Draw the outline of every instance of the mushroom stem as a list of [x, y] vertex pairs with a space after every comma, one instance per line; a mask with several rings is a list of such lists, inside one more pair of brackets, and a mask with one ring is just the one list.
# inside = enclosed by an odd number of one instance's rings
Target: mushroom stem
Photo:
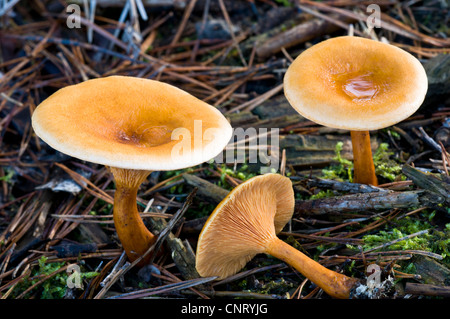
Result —
[[369, 131], [351, 131], [351, 136], [353, 149], [354, 165], [354, 182], [357, 183], [366, 184], [376, 186], [378, 185], [378, 181], [375, 173], [375, 169], [373, 161], [370, 139], [370, 135]]
[[265, 252], [289, 264], [322, 289], [329, 295], [334, 298], [343, 299], [349, 299], [351, 290], [357, 285], [358, 280], [333, 271], [325, 267], [320, 264], [278, 238], [276, 236], [266, 247]]
[[[143, 222], [139, 214], [136, 204], [138, 188], [151, 172], [149, 171], [124, 169], [109, 167], [114, 176], [116, 187], [114, 202], [113, 217], [116, 230], [120, 241], [130, 261], [134, 261], [146, 252], [157, 239], [147, 228]], [[145, 257], [137, 266], [144, 266], [148, 260]]]

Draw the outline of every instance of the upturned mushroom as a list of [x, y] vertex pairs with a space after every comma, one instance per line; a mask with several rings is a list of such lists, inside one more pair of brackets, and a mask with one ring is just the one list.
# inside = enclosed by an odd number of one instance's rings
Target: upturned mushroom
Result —
[[286, 98], [296, 111], [310, 120], [328, 127], [350, 130], [353, 148], [354, 164], [354, 181], [358, 183], [377, 185], [378, 181], [375, 172], [370, 143], [369, 131], [381, 129], [395, 124], [409, 117], [421, 106], [428, 88], [427, 76], [422, 65], [414, 56], [395, 46], [373, 40], [350, 36], [343, 36], [326, 40], [302, 52], [287, 69], [284, 79], [284, 90]]
[[[120, 241], [130, 260], [134, 261], [145, 253], [157, 238], [146, 227], [139, 214], [136, 201], [138, 189], [152, 171], [160, 171], [182, 169], [200, 164], [214, 157], [223, 150], [231, 137], [232, 129], [225, 117], [216, 109], [184, 91], [168, 84], [152, 80], [121, 76], [111, 76], [104, 78], [94, 79], [60, 89], [45, 100], [37, 107], [32, 116], [32, 125], [36, 134], [54, 149], [78, 159], [107, 166], [113, 175], [116, 185], [113, 213], [115, 227]], [[147, 260], [143, 259], [139, 265], [145, 264]], [[180, 148], [180, 143], [188, 147]]]
[[241, 269], [256, 255], [260, 253], [265, 253], [284, 261], [296, 269], [332, 297], [337, 298], [349, 298], [351, 290], [358, 285], [358, 280], [328, 269], [278, 238], [277, 235], [292, 217], [295, 204], [293, 188], [289, 178], [276, 174], [271, 173], [252, 178], [234, 188], [228, 195], [216, 208], [206, 222], [199, 236], [196, 257], [196, 268], [201, 276], [218, 276], [218, 279], [223, 279], [236, 273]]

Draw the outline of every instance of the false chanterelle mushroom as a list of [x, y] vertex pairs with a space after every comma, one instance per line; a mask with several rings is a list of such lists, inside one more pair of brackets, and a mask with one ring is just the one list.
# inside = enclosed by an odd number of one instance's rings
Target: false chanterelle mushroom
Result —
[[[138, 188], [153, 170], [174, 170], [198, 165], [216, 156], [226, 145], [231, 137], [232, 129], [225, 117], [216, 109], [182, 90], [168, 84], [152, 80], [121, 76], [111, 76], [104, 78], [94, 79], [60, 89], [40, 104], [33, 113], [32, 122], [35, 133], [49, 145], [60, 152], [85, 161], [106, 165], [114, 176], [116, 186], [113, 215], [117, 234], [130, 260], [134, 261], [145, 253], [154, 242], [156, 238], [145, 226], [137, 210], [136, 199]], [[189, 148], [180, 149], [179, 142]], [[180, 132], [187, 132], [180, 141]], [[140, 265], [145, 264], [145, 258]]]
[[396, 124], [413, 114], [423, 102], [428, 86], [426, 73], [420, 62], [408, 52], [389, 44], [359, 37], [343, 36], [326, 40], [302, 52], [289, 67], [284, 78], [284, 86], [285, 96], [296, 111], [312, 121], [330, 127], [350, 130], [353, 145], [355, 182], [374, 185], [378, 183], [373, 163], [369, 131], [383, 128]]
[[292, 216], [295, 204], [293, 188], [289, 178], [276, 174], [271, 173], [251, 178], [233, 189], [228, 195], [216, 208], [206, 222], [199, 236], [196, 258], [196, 268], [201, 276], [216, 276], [223, 279], [236, 273], [242, 268], [258, 253], [267, 253], [288, 263], [334, 298], [349, 298], [351, 290], [358, 285], [358, 280], [328, 269], [278, 238], [276, 234], [280, 232]]

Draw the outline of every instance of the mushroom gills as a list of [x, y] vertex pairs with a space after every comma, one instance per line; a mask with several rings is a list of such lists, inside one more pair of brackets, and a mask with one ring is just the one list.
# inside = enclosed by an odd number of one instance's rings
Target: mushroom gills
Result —
[[205, 223], [198, 239], [196, 259], [196, 269], [201, 276], [218, 276], [220, 280], [226, 278], [236, 273], [241, 269], [255, 256], [260, 253], [265, 253], [284, 261], [293, 267], [334, 298], [349, 298], [353, 288], [358, 284], [358, 280], [328, 269], [278, 238], [277, 235], [292, 217], [295, 206], [295, 198], [292, 183], [289, 178], [275, 174], [266, 174], [251, 178], [233, 189], [228, 195], [216, 208]]

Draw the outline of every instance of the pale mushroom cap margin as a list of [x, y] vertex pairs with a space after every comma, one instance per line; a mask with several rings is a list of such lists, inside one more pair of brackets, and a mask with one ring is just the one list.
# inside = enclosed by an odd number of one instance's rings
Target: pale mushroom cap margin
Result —
[[290, 179], [278, 174], [269, 173], [254, 177], [234, 188], [228, 195], [216, 208], [206, 222], [199, 237], [196, 256], [196, 268], [201, 276], [218, 276], [222, 279], [234, 274], [244, 267], [256, 254], [264, 252], [266, 242], [274, 238], [283, 228], [292, 217], [295, 205], [294, 191]]
[[[285, 95], [292, 107], [303, 116], [319, 124], [330, 127], [357, 131], [374, 130], [384, 128], [395, 124], [409, 117], [419, 108], [425, 97], [428, 86], [427, 76], [421, 63], [413, 56], [407, 52], [392, 45], [359, 37], [343, 36], [329, 39], [315, 45], [301, 53], [288, 68], [284, 78], [284, 89]], [[341, 80], [350, 93], [355, 89], [358, 96], [346, 94], [342, 89]], [[353, 73], [355, 80], [350, 82]]]
[[[32, 125], [37, 135], [53, 148], [72, 157], [91, 162], [126, 169], [157, 170], [171, 170], [194, 166], [210, 160], [222, 151], [232, 137], [232, 127], [220, 111], [186, 92], [171, 85], [158, 81], [125, 76], [111, 76], [103, 78], [94, 79], [60, 89], [45, 100], [37, 107], [32, 116]], [[185, 152], [173, 159], [171, 155], [172, 148], [182, 140], [171, 140], [171, 133], [177, 128], [185, 128], [191, 132], [191, 153]], [[201, 140], [194, 141], [194, 120], [201, 120]], [[213, 136], [204, 132], [216, 132]]]

